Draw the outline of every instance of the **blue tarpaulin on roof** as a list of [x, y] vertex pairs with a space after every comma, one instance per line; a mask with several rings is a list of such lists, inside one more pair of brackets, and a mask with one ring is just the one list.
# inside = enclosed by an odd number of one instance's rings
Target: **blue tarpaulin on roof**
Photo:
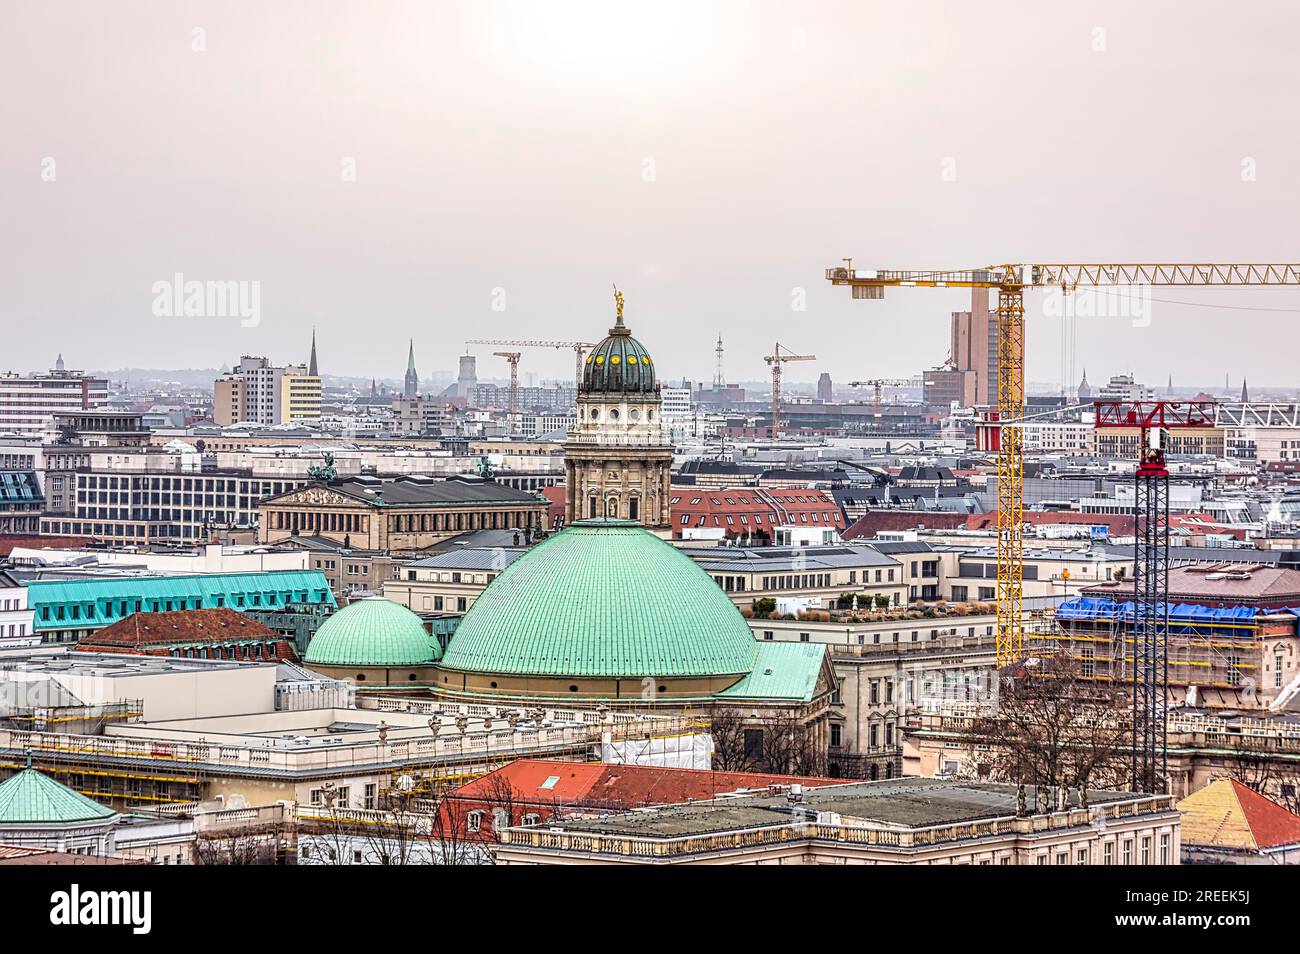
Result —
[[[1300, 616], [1300, 610], [1294, 608], [1261, 610], [1255, 607], [1241, 606], [1214, 608], [1191, 604], [1176, 603], [1168, 605], [1169, 622], [1189, 626], [1247, 626], [1253, 624], [1256, 616], [1285, 611]], [[1062, 603], [1056, 610], [1056, 618], [1067, 620], [1114, 622], [1132, 622], [1136, 616], [1135, 603], [1131, 601], [1118, 601], [1107, 598], [1077, 597]], [[1157, 604], [1157, 614], [1163, 608], [1163, 604]]]

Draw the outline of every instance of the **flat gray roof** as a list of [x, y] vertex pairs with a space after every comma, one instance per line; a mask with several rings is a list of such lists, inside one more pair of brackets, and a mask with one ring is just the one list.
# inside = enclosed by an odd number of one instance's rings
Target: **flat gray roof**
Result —
[[[906, 778], [887, 781], [861, 782], [805, 790], [799, 809], [840, 814], [847, 824], [875, 825], [893, 829], [915, 829], [1016, 816], [1017, 787], [1009, 784], [978, 783], [926, 778]], [[774, 795], [726, 798], [708, 802], [621, 813], [602, 817], [543, 824], [543, 828], [626, 836], [670, 838], [787, 824], [794, 820], [786, 793]], [[1125, 792], [1089, 791], [1089, 803], [1094, 805], [1143, 797]], [[1026, 787], [1026, 801], [1031, 810], [1035, 804], [1034, 788]]]

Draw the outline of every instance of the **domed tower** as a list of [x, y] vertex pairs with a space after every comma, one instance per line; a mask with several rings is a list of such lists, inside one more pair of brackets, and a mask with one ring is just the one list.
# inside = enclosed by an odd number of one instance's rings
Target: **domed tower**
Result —
[[606, 337], [587, 355], [577, 398], [577, 420], [566, 441], [566, 525], [586, 518], [616, 518], [634, 521], [664, 536], [671, 533], [669, 498], [672, 449], [661, 422], [661, 399], [652, 358], [623, 322], [624, 296], [615, 290], [616, 321]]

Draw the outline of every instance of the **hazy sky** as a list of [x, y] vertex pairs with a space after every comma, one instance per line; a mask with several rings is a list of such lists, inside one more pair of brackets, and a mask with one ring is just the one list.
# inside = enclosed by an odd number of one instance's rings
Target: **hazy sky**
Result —
[[[324, 372], [399, 377], [413, 335], [421, 373], [451, 367], [467, 336], [598, 339], [612, 321], [611, 282], [625, 291], [628, 320], [668, 377], [712, 378], [714, 338], [724, 335], [729, 379], [758, 378], [773, 340], [821, 359], [790, 370], [794, 379], [905, 376], [944, 360], [950, 310], [966, 305], [961, 293], [900, 289], [881, 302], [859, 302], [824, 282], [823, 269], [850, 255], [860, 267], [972, 266], [1008, 261], [1300, 261], [1300, 128], [1294, 110], [1300, 86], [1300, 13], [1294, 3], [982, 3], [432, 2], [43, 2], [6, 5], [0, 30], [0, 265], [4, 330], [0, 369], [48, 367], [59, 350], [73, 367], [213, 367], [252, 352], [302, 362], [315, 324]], [[1233, 310], [1154, 303], [1149, 328], [1116, 319], [1079, 320], [1076, 364], [1094, 379], [1129, 369], [1151, 382], [1236, 379], [1291, 386], [1300, 289], [1172, 290], [1157, 298], [1234, 306]], [[180, 272], [187, 280], [260, 282], [260, 324], [243, 328], [237, 318], [156, 317], [153, 285]], [[1059, 323], [1030, 298], [1028, 378], [1059, 378]], [[520, 370], [552, 378], [572, 373], [569, 352], [528, 353]], [[481, 375], [504, 374], [504, 363], [479, 348]]]

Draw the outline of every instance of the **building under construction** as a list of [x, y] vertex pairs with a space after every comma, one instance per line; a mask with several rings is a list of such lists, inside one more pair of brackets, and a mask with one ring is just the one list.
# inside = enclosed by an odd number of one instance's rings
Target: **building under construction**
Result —
[[[1216, 710], [1265, 709], [1288, 700], [1300, 682], [1296, 615], [1300, 610], [1300, 570], [1252, 564], [1225, 564], [1171, 569], [1168, 574], [1167, 631], [1167, 705]], [[1052, 643], [1077, 661], [1081, 678], [1114, 683], [1131, 683], [1137, 622], [1134, 581], [1130, 578], [1092, 586], [1056, 609], [1054, 631], [1028, 635], [1026, 639]]]

